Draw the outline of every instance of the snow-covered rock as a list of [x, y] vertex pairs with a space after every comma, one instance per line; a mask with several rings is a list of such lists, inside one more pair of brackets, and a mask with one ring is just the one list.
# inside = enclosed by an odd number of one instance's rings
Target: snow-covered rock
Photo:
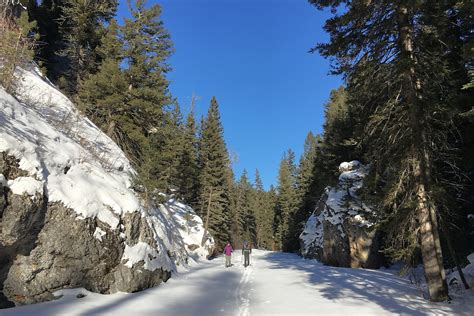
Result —
[[190, 207], [171, 199], [163, 205], [141, 199], [138, 193], [131, 188], [134, 171], [125, 155], [115, 143], [89, 120], [81, 115], [70, 101], [60, 92], [46, 81], [37, 70], [26, 71], [19, 69], [21, 79], [16, 97], [9, 95], [0, 86], [0, 288], [8, 299], [18, 305], [52, 299], [54, 291], [64, 288], [83, 287], [94, 292], [109, 293], [118, 291], [133, 292], [148, 288], [167, 280], [174, 271], [191, 260], [207, 256], [212, 250], [214, 241], [210, 238], [201, 246], [204, 231], [201, 220]]
[[358, 192], [362, 187], [364, 178], [368, 173], [369, 168], [356, 161], [340, 163], [339, 169], [341, 173], [336, 187], [327, 187], [311, 216], [308, 220], [300, 237], [301, 243], [301, 252], [305, 258], [315, 258], [329, 265], [349, 267], [378, 268], [381, 263], [381, 258], [378, 252], [378, 234], [373, 228], [374, 211], [364, 203], [359, 196]]

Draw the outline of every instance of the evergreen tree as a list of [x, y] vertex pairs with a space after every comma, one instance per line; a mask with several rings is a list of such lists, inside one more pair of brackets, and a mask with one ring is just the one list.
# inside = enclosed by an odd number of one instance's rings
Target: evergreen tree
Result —
[[159, 151], [159, 159], [156, 159], [156, 174], [160, 188], [164, 191], [167, 189], [175, 190], [179, 195], [180, 191], [181, 176], [179, 166], [184, 144], [184, 129], [182, 115], [178, 102], [177, 104], [176, 102], [171, 112], [165, 112], [164, 117], [164, 121], [159, 133], [156, 133], [152, 138], [154, 147]]
[[278, 237], [278, 233], [277, 229], [278, 225], [277, 218], [278, 220], [277, 211], [278, 196], [276, 188], [272, 184], [269, 190], [266, 195], [265, 213], [263, 225], [264, 227], [264, 235], [263, 240], [265, 249], [270, 249], [274, 251], [281, 249], [280, 244]]
[[235, 219], [238, 223], [239, 227], [238, 232], [240, 232], [239, 240], [242, 241], [246, 240], [251, 243], [256, 244], [256, 226], [255, 219], [254, 210], [252, 206], [252, 199], [253, 191], [251, 186], [248, 180], [247, 172], [248, 171], [244, 170], [238, 183], [237, 182], [236, 193], [237, 198], [235, 207], [237, 208], [235, 213], [236, 217]]
[[298, 204], [296, 192], [296, 181], [295, 177], [296, 169], [294, 163], [294, 152], [290, 149], [284, 155], [280, 163], [278, 179], [278, 197], [275, 215], [275, 236], [277, 244], [277, 248], [284, 251], [295, 252], [299, 247], [299, 243], [294, 230], [295, 230], [294, 219]]
[[[460, 37], [452, 35], [457, 33], [458, 23], [453, 23], [450, 13], [457, 11], [453, 1], [439, 2], [409, 1], [402, 0], [373, 2], [359, 1], [346, 1], [343, 12], [326, 21], [325, 28], [330, 35], [330, 43], [320, 44], [314, 49], [327, 57], [334, 57], [334, 72], [346, 75], [351, 106], [363, 119], [360, 123], [365, 126], [363, 143], [368, 152], [369, 160], [374, 163], [374, 172], [381, 181], [376, 181], [383, 189], [383, 207], [389, 246], [393, 256], [410, 257], [419, 246], [421, 252], [431, 300], [438, 301], [447, 299], [447, 289], [444, 272], [438, 221], [443, 203], [439, 193], [444, 179], [442, 166], [453, 166], [448, 138], [453, 115], [457, 111], [454, 100], [460, 89], [459, 83], [463, 81], [462, 67], [452, 65], [464, 65], [457, 50]], [[310, 0], [317, 8], [331, 7], [335, 9], [342, 1], [329, 1]]]
[[265, 192], [258, 168], [255, 173], [255, 188], [252, 195], [251, 204], [255, 215], [257, 243], [256, 244], [258, 248], [274, 250], [273, 245], [274, 232], [273, 229], [274, 214], [276, 201], [276, 194], [273, 186], [269, 192]]
[[318, 146], [321, 141], [320, 137], [315, 136], [310, 131], [305, 140], [304, 151], [300, 159], [299, 165], [297, 170], [296, 187], [298, 202], [298, 209], [294, 217], [295, 233], [295, 238], [299, 238], [299, 236], [303, 230], [306, 221], [314, 210], [317, 202], [322, 193], [321, 190], [321, 180], [318, 173], [315, 173], [316, 169], [316, 158]]
[[[156, 188], [165, 191], [178, 182], [176, 178], [177, 150], [181, 126], [179, 108], [172, 99], [168, 89], [168, 84], [165, 75], [169, 68], [164, 61], [171, 53], [171, 41], [159, 18], [160, 8], [157, 4], [147, 8], [144, 1], [137, 0], [136, 5], [129, 3], [132, 19], [126, 19], [124, 25], [119, 27], [113, 19], [96, 50], [103, 60], [97, 73], [89, 77], [81, 83], [78, 94], [79, 104], [89, 117], [117, 142], [135, 165], [139, 173], [139, 179], [150, 191]], [[174, 104], [176, 105], [170, 112], [167, 107]]]
[[[130, 98], [128, 91], [128, 83], [120, 66], [122, 59], [123, 50], [119, 38], [119, 28], [115, 20], [112, 20], [107, 30], [102, 39], [101, 44], [98, 50], [104, 59], [97, 73], [89, 76], [86, 80], [82, 81], [78, 89], [78, 102], [79, 108], [126, 152], [132, 161], [137, 162], [138, 160], [140, 149], [137, 141], [133, 141], [129, 135], [134, 129], [132, 121], [130, 108], [127, 103]], [[145, 142], [144, 136], [141, 136], [141, 142]]]
[[99, 56], [96, 51], [96, 47], [100, 44], [104, 29], [103, 25], [111, 20], [115, 14], [116, 9], [118, 4], [116, 0], [98, 0], [94, 1], [84, 0], [62, 0], [60, 4], [61, 15], [59, 19], [60, 24], [59, 29], [64, 40], [64, 49], [59, 53], [63, 56], [67, 57], [68, 63], [68, 67], [65, 78], [68, 80], [64, 88], [70, 93], [74, 95], [77, 90], [77, 85], [90, 74], [95, 73], [100, 63]]
[[261, 248], [263, 245], [263, 239], [265, 227], [264, 228], [265, 206], [265, 193], [262, 181], [260, 175], [259, 171], [260, 170], [256, 169], [255, 174], [255, 181], [253, 193], [251, 199], [251, 207], [254, 212], [255, 216], [256, 226], [256, 244], [257, 248]]
[[187, 117], [186, 124], [184, 127], [183, 139], [179, 154], [179, 163], [177, 167], [178, 171], [179, 185], [179, 193], [186, 203], [197, 209], [198, 205], [199, 187], [199, 176], [198, 153], [198, 148], [197, 129], [193, 111], [191, 110]]
[[37, 32], [39, 36], [38, 43], [35, 47], [35, 59], [42, 69], [43, 73], [46, 74], [53, 83], [57, 83], [59, 78], [66, 70], [65, 64], [67, 64], [66, 59], [59, 56], [59, 52], [65, 49], [64, 35], [60, 31], [60, 18], [63, 14], [62, 8], [64, 4], [64, 0], [42, 0], [38, 5], [38, 1], [28, 1], [28, 12], [31, 19], [37, 21]]
[[325, 166], [330, 173], [329, 177], [333, 179], [335, 174], [338, 174], [338, 167], [341, 162], [346, 161], [350, 161], [354, 159], [354, 152], [357, 139], [355, 124], [354, 120], [358, 117], [357, 113], [352, 113], [348, 101], [348, 96], [345, 88], [341, 86], [337, 89], [331, 91], [329, 100], [325, 105], [324, 142], [324, 156]]
[[200, 152], [200, 162], [201, 166], [200, 175], [200, 191], [199, 204], [201, 207], [201, 215], [207, 219], [208, 205], [210, 205], [208, 226], [211, 233], [215, 238], [218, 249], [223, 248], [225, 242], [229, 240], [230, 236], [229, 232], [231, 219], [230, 216], [230, 192], [229, 181], [230, 169], [228, 152], [223, 137], [223, 129], [220, 117], [217, 100], [213, 96], [206, 119], [203, 123], [201, 129]]

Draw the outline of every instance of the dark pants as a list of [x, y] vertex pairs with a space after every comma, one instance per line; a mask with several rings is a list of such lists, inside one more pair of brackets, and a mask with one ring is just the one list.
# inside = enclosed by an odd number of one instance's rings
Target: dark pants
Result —
[[248, 266], [250, 263], [250, 250], [245, 250], [243, 251], [244, 257], [244, 266]]

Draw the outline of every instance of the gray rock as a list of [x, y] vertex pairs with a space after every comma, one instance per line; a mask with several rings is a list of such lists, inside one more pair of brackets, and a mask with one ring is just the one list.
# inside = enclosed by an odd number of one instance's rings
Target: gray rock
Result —
[[33, 199], [26, 194], [21, 195], [17, 195], [9, 191], [5, 203], [2, 216], [2, 229], [0, 238], [5, 245], [12, 245], [16, 243], [22, 242], [22, 240], [28, 239], [32, 236], [36, 236], [43, 225], [45, 211], [44, 198], [42, 194], [37, 194]]
[[[77, 213], [59, 203], [48, 203], [46, 196], [38, 193], [33, 199], [26, 195], [15, 195], [5, 187], [0, 187], [0, 227], [0, 308], [11, 306], [5, 298], [17, 305], [29, 304], [54, 299], [53, 293], [59, 289], [83, 287], [93, 292], [104, 293], [112, 293], [117, 291], [134, 292], [155, 286], [169, 279], [171, 272], [159, 269], [152, 271], [144, 269], [142, 261], [129, 268], [121, 262], [126, 242], [130, 247], [139, 242], [145, 242], [156, 248], [156, 243], [152, 229], [140, 212], [128, 213], [120, 217], [120, 226], [114, 229], [95, 218], [77, 219]], [[25, 175], [18, 167], [16, 159], [0, 154], [0, 167], [7, 179]], [[97, 228], [104, 233], [100, 238], [94, 236]]]
[[379, 268], [383, 263], [383, 257], [379, 251], [380, 247], [380, 233], [376, 229], [374, 214], [372, 210], [363, 203], [357, 193], [361, 189], [363, 180], [367, 172], [366, 167], [355, 161], [348, 163], [343, 163], [340, 167], [341, 174], [337, 187], [328, 187], [321, 197], [301, 236], [301, 248], [304, 257], [317, 259], [327, 265], [356, 268]]
[[[46, 216], [46, 222], [38, 237], [38, 245], [29, 256], [19, 256], [15, 261], [4, 284], [4, 294], [18, 305], [29, 304], [52, 299], [54, 291], [65, 288], [72, 288], [83, 287], [93, 292], [104, 293], [112, 293], [117, 291], [130, 292], [136, 292], [159, 284], [170, 277], [170, 272], [160, 270], [150, 271], [143, 268], [143, 264], [137, 264], [131, 269], [121, 263], [124, 248], [124, 244], [118, 230], [114, 231], [96, 219], [77, 220], [75, 212], [66, 208], [60, 204], [49, 204]], [[145, 241], [150, 235], [149, 226], [144, 223], [139, 213], [131, 213], [124, 217], [124, 224], [126, 231], [126, 235]], [[97, 226], [106, 232], [101, 241], [92, 236]]]

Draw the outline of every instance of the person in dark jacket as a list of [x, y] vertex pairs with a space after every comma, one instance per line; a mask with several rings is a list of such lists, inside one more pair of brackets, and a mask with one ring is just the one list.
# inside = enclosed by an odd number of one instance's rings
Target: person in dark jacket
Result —
[[242, 253], [244, 257], [244, 265], [246, 268], [249, 264], [250, 266], [250, 255], [252, 251], [251, 247], [247, 241], [244, 241], [244, 243], [242, 249]]

